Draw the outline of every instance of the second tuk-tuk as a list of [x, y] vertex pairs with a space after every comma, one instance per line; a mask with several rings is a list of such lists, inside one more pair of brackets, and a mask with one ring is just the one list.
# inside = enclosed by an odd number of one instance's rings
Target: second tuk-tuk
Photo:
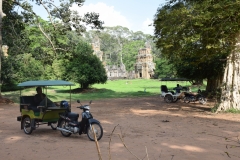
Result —
[[[59, 117], [59, 114], [70, 110], [71, 108], [71, 88], [74, 84], [70, 82], [61, 80], [42, 80], [38, 81], [28, 81], [18, 84], [18, 86], [23, 87], [45, 87], [45, 94], [46, 96], [43, 103], [41, 103], [41, 106], [36, 106], [34, 102], [34, 95], [29, 96], [22, 96], [21, 91], [20, 89], [20, 110], [21, 116], [17, 116], [17, 121], [21, 121], [21, 129], [23, 129], [26, 134], [31, 134], [33, 130], [34, 130], [40, 126], [38, 125], [46, 124], [50, 126], [54, 130], [56, 130]], [[54, 102], [47, 98], [47, 87], [50, 86], [69, 86], [70, 88], [70, 103], [66, 103], [66, 101], [64, 100], [60, 102], [59, 106], [56, 106]]]

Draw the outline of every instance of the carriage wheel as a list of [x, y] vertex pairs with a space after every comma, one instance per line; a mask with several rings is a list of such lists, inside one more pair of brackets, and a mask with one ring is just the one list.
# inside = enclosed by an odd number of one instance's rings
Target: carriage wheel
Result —
[[168, 94], [167, 95], [166, 94], [164, 98], [165, 102], [169, 103], [173, 102], [173, 98], [172, 95]]
[[22, 122], [24, 132], [26, 133], [24, 134], [31, 134], [33, 130], [33, 128], [31, 126], [31, 121], [30, 116], [29, 118], [28, 116], [24, 118]]
[[173, 100], [173, 102], [177, 102], [179, 99], [180, 98], [174, 97]]

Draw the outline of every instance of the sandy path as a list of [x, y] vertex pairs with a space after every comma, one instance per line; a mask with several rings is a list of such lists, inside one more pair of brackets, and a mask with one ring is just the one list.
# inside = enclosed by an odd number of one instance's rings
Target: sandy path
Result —
[[[198, 104], [187, 104], [180, 102], [167, 104], [158, 96], [146, 98], [130, 98], [92, 101], [91, 110], [94, 117], [101, 122], [104, 130], [103, 138], [99, 142], [100, 149], [103, 160], [109, 159], [109, 147], [110, 137], [114, 127], [118, 125], [112, 136], [110, 148], [111, 152], [111, 159], [116, 160], [136, 160], [135, 154], [139, 159], [162, 160], [221, 160], [232, 159], [230, 160], [240, 159], [239, 148], [226, 149], [226, 144], [237, 145], [237, 138], [240, 134], [240, 128], [239, 126], [240, 116], [236, 114], [214, 114], [210, 113], [208, 104], [204, 105]], [[86, 135], [73, 135], [67, 138], [62, 136], [60, 132], [52, 130], [50, 126], [42, 125], [30, 135], [26, 135], [20, 128], [20, 123], [15, 118], [20, 115], [18, 104], [9, 104], [11, 105], [0, 104], [0, 159], [7, 160], [23, 160], [42, 159], [57, 160], [76, 159], [97, 160], [98, 156], [95, 143], [90, 141]], [[123, 136], [124, 142], [132, 153], [125, 148], [118, 135]], [[81, 113], [76, 107], [78, 103], [74, 103], [72, 109], [73, 112]], [[229, 153], [231, 157], [230, 159], [225, 152]], [[225, 140], [225, 137], [228, 137], [231, 141]]]

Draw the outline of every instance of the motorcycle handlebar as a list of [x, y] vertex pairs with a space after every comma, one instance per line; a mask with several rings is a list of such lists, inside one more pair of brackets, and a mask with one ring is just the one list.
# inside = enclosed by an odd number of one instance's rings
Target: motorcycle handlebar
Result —
[[83, 109], [83, 106], [78, 106], [80, 107], [75, 107], [78, 108]]

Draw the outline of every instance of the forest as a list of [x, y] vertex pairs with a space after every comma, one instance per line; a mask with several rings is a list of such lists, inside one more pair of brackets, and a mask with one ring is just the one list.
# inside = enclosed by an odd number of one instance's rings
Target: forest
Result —
[[[138, 50], [145, 47], [145, 43], [150, 43], [154, 59], [159, 65], [160, 68], [155, 71], [157, 77], [174, 76], [174, 72], [169, 72], [173, 70], [166, 65], [161, 66], [162, 62], [166, 64], [166, 60], [162, 61], [160, 50], [156, 48], [152, 36], [143, 33], [142, 31], [134, 32], [125, 27], [120, 26], [110, 27], [102, 27], [103, 22], [98, 19], [98, 14], [94, 13], [88, 13], [84, 17], [80, 17], [67, 8], [74, 2], [69, 2], [69, 5], [61, 6], [61, 11], [54, 9], [49, 12], [51, 16], [48, 20], [44, 20], [33, 11], [29, 3], [10, 3], [10, 1], [3, 1], [3, 13], [7, 14], [2, 19], [3, 26], [1, 31], [2, 41], [2, 46], [7, 46], [7, 55], [1, 57], [1, 77], [2, 91], [15, 89], [17, 83], [29, 80], [58, 79], [70, 80], [78, 83], [81, 87], [86, 88], [95, 83], [104, 83], [107, 79], [102, 63], [92, 54], [91, 44], [97, 36], [100, 40], [100, 49], [103, 53], [103, 61], [105, 65], [114, 65], [119, 66], [121, 62], [126, 66], [126, 70], [130, 71], [134, 70], [134, 65], [136, 61], [136, 57]], [[20, 6], [26, 9], [19, 14], [15, 8]], [[92, 29], [87, 29], [86, 26], [92, 24]], [[163, 67], [169, 70], [162, 72]], [[40, 6], [42, 2], [38, 2]], [[68, 3], [63, 1], [63, 4]]]

